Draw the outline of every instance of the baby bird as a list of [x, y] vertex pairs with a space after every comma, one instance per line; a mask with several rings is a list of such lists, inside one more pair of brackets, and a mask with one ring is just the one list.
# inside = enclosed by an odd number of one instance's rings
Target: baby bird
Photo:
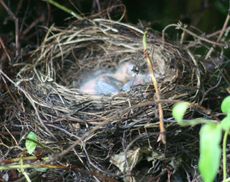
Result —
[[99, 75], [90, 79], [83, 84], [80, 88], [80, 92], [93, 95], [111, 95], [119, 93], [120, 89], [119, 88], [121, 84], [120, 82], [112, 77], [112, 75], [103, 73], [105, 74], [103, 74]]
[[135, 86], [142, 85], [146, 84], [151, 83], [151, 78], [150, 74], [143, 74], [139, 73], [137, 74], [131, 79], [123, 85], [122, 90], [127, 92], [131, 90], [131, 88]]
[[80, 87], [80, 91], [83, 93], [95, 95], [113, 95], [117, 94], [122, 91], [126, 91], [126, 92], [130, 91], [131, 87], [134, 86], [144, 84], [148, 82], [149, 82], [149, 76], [146, 74], [139, 74], [133, 71], [134, 67], [135, 66], [131, 63], [127, 62], [120, 65], [115, 72], [103, 72], [95, 74], [93, 74], [91, 78], [87, 81]]

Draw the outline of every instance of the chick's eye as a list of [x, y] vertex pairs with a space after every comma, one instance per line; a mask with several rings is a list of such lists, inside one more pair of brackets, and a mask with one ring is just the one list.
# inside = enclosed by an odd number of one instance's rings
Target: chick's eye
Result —
[[137, 74], [139, 73], [139, 69], [138, 66], [132, 66], [134, 67], [130, 70], [133, 72]]

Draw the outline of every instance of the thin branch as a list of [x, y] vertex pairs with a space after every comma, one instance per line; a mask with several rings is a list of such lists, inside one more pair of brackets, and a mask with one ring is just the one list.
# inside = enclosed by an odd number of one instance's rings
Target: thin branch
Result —
[[[149, 71], [151, 75], [152, 82], [156, 93], [156, 99], [159, 100], [160, 100], [160, 93], [157, 80], [156, 80], [154, 72], [154, 68], [151, 57], [149, 55], [147, 51], [147, 41], [146, 34], [147, 34], [145, 31], [143, 38], [143, 42], [145, 58], [147, 62]], [[162, 106], [161, 102], [158, 102], [159, 122], [160, 134], [158, 140], [162, 141], [162, 143], [166, 144], [166, 138], [164, 124], [164, 119]]]
[[0, 0], [0, 3], [7, 12], [12, 19], [14, 20], [15, 26], [15, 39], [16, 51], [15, 56], [18, 57], [20, 53], [20, 49], [19, 34], [19, 23], [18, 19], [15, 15], [8, 7], [3, 0]]

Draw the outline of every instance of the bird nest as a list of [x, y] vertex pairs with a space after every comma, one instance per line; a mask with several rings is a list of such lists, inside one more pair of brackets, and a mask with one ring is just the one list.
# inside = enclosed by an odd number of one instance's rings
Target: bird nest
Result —
[[[103, 19], [77, 21], [67, 28], [63, 29], [51, 27], [40, 47], [33, 53], [32, 62], [21, 69], [17, 76], [17, 84], [22, 92], [29, 102], [23, 113], [18, 115], [22, 128], [28, 130], [33, 130], [40, 137], [40, 142], [45, 144], [53, 151], [59, 151], [58, 157], [73, 166], [85, 166], [78, 170], [77, 176], [83, 175], [87, 172], [87, 176], [95, 176], [99, 179], [111, 176], [118, 176], [123, 178], [133, 176], [140, 166], [142, 170], [146, 169], [146, 171], [137, 173], [155, 176], [168, 173], [170, 164], [174, 172], [182, 165], [181, 161], [184, 156], [191, 158], [191, 153], [196, 152], [197, 148], [190, 145], [179, 153], [177, 148], [185, 147], [186, 141], [190, 143], [195, 140], [194, 134], [189, 136], [189, 132], [184, 132], [179, 136], [180, 130], [171, 117], [171, 105], [179, 100], [187, 100], [194, 101], [198, 95], [200, 84], [199, 65], [188, 52], [179, 46], [165, 41], [160, 37], [148, 32], [147, 43], [148, 48], [144, 54], [143, 41], [144, 31], [136, 27], [120, 22]], [[109, 73], [114, 76], [118, 67], [127, 63], [133, 66], [131, 70], [134, 81], [140, 74], [144, 80], [132, 85], [130, 80], [118, 80], [122, 85], [118, 92], [101, 93], [100, 91], [88, 92], [80, 88], [89, 80], [105, 72]], [[159, 122], [158, 107], [158, 102], [162, 103], [166, 130], [167, 144], [166, 148], [157, 142], [159, 134], [158, 126]], [[148, 54], [152, 61], [154, 76], [156, 78], [161, 99], [157, 101], [155, 91], [150, 78], [146, 61], [146, 54]], [[135, 156], [135, 161], [118, 164], [119, 158], [129, 159], [129, 156]], [[161, 168], [155, 170], [155, 160], [161, 163]], [[128, 89], [122, 89], [126, 83], [130, 84]], [[171, 165], [173, 160], [180, 164], [175, 166]], [[110, 83], [106, 82], [105, 87]], [[101, 175], [95, 171], [100, 171]], [[190, 128], [185, 130], [194, 130]]]

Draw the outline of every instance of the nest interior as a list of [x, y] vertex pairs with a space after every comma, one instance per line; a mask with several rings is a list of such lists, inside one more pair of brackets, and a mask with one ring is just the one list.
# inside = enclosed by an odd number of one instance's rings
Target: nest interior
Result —
[[[97, 19], [92, 21], [81, 22], [64, 30], [51, 28], [45, 40], [41, 46], [34, 54], [34, 61], [32, 65], [27, 65], [19, 74], [20, 79], [32, 79], [24, 83], [24, 88], [31, 96], [32, 101], [39, 105], [38, 114], [47, 119], [44, 120], [40, 118], [42, 123], [55, 123], [62, 118], [72, 124], [76, 122], [82, 125], [90, 124], [95, 125], [109, 120], [115, 123], [122, 124], [127, 118], [131, 119], [137, 117], [141, 118], [141, 123], [151, 122], [152, 118], [159, 118], [153, 112], [155, 106], [154, 101], [154, 90], [150, 83], [148, 83], [132, 88], [129, 93], [123, 93], [111, 96], [106, 96], [90, 95], [79, 92], [79, 86], [91, 72], [102, 69], [112, 70], [124, 62], [131, 62], [137, 66], [140, 71], [146, 71], [146, 65], [144, 56], [142, 43], [143, 31], [128, 25], [108, 20]], [[196, 75], [196, 68], [192, 60], [188, 56], [185, 51], [171, 44], [167, 43], [163, 44], [159, 38], [153, 36], [148, 39], [149, 49], [149, 53], [153, 60], [154, 70], [157, 77], [162, 99], [178, 99], [194, 97], [197, 91], [198, 83]], [[146, 110], [143, 114], [143, 109]]]
[[[125, 151], [129, 152], [138, 148], [145, 149], [146, 156], [150, 148], [155, 152], [164, 154], [164, 158], [157, 158], [161, 165], [161, 171], [168, 171], [169, 166], [175, 171], [183, 165], [181, 161], [176, 167], [171, 165], [172, 161], [180, 161], [185, 158], [192, 160], [196, 158], [197, 147], [197, 136], [189, 133], [197, 129], [192, 128], [182, 129], [189, 132], [182, 132], [171, 117], [171, 107], [174, 100], [187, 100], [194, 101], [198, 98], [200, 83], [197, 65], [184, 49], [174, 44], [165, 41], [149, 32], [148, 41], [148, 52], [153, 62], [153, 69], [158, 82], [164, 113], [164, 119], [168, 142], [167, 147], [160, 145], [157, 141], [159, 134], [158, 126], [159, 122], [158, 111], [154, 88], [150, 82], [134, 86], [127, 92], [123, 92], [113, 95], [96, 95], [84, 94], [79, 90], [80, 86], [89, 75], [98, 70], [113, 70], [123, 63], [129, 62], [135, 65], [140, 72], [148, 72], [142, 42], [144, 31], [131, 25], [106, 19], [95, 19], [78, 21], [64, 29], [53, 27], [49, 29], [45, 39], [42, 44], [33, 54], [32, 64], [26, 64], [17, 74], [17, 84], [27, 101], [27, 106], [23, 106], [23, 111], [19, 109], [17, 118], [23, 131], [34, 130], [39, 136], [42, 142], [47, 144], [50, 148], [62, 151], [76, 141], [80, 142], [63, 159], [74, 166], [81, 164], [86, 171], [92, 171], [96, 170], [107, 175], [119, 177], [130, 174], [137, 178], [143, 173], [154, 176], [159, 176], [163, 172], [153, 172], [153, 161], [144, 160], [144, 165], [140, 163], [125, 173], [118, 172], [118, 168], [111, 164], [111, 156]], [[145, 172], [136, 172], [139, 166]], [[187, 168], [183, 167], [183, 177]]]

